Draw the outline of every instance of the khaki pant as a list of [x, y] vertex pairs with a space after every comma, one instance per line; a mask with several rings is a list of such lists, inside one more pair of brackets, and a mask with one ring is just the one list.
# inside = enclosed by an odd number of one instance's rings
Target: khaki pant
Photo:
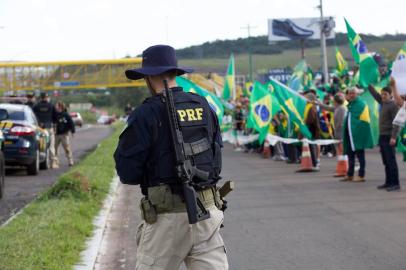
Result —
[[167, 213], [159, 214], [157, 222], [153, 224], [149, 224], [144, 221], [139, 225], [137, 233], [137, 253], [136, 270], [177, 270], [184, 261], [188, 270], [224, 270], [228, 269], [228, 263], [224, 243], [219, 231], [223, 220], [223, 212], [213, 206], [209, 208], [211, 217], [207, 220], [201, 221], [193, 225], [189, 224], [186, 212], [176, 213]]
[[50, 143], [49, 148], [49, 158], [51, 162], [51, 167], [58, 162], [58, 158], [56, 153], [55, 150], [55, 136], [54, 129], [52, 128], [46, 128], [47, 132], [48, 131]]
[[59, 165], [58, 152], [59, 145], [62, 144], [64, 150], [69, 163], [69, 165], [73, 165], [73, 158], [70, 143], [69, 133], [65, 133], [67, 134], [57, 135], [55, 137], [55, 150], [56, 164]]

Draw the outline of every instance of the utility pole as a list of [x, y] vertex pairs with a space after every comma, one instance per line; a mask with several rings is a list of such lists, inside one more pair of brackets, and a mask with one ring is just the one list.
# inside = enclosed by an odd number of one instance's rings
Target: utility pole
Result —
[[322, 0], [320, 0], [320, 4], [318, 7], [320, 10], [320, 40], [321, 44], [322, 60], [322, 69], [323, 73], [324, 83], [328, 83], [329, 81], [328, 64], [327, 60], [326, 41], [326, 34], [325, 29], [326, 23], [324, 19], [323, 12], [323, 5]]
[[247, 29], [248, 33], [248, 46], [249, 64], [249, 78], [250, 82], [253, 82], [253, 70], [252, 59], [251, 42], [251, 37], [250, 32], [251, 34], [251, 29], [255, 28], [257, 27], [253, 27], [248, 24], [247, 25], [246, 27], [242, 27], [242, 29]]

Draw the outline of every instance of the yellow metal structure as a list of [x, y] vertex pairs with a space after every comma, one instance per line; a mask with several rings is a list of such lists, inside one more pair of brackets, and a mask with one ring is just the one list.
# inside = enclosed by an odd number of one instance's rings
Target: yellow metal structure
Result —
[[137, 87], [146, 85], [142, 80], [136, 81], [126, 79], [124, 72], [127, 69], [140, 67], [142, 58], [124, 58], [126, 59], [112, 60], [69, 61], [55, 62], [16, 62], [0, 63], [0, 91], [12, 91], [25, 90], [29, 91], [36, 90], [48, 90], [79, 89], [111, 88], [118, 87]]

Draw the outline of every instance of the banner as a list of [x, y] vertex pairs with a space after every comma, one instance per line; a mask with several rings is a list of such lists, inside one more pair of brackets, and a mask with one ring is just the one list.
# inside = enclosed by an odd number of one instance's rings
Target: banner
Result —
[[400, 51], [397, 56], [392, 68], [392, 77], [395, 79], [397, 88], [400, 95], [405, 95], [406, 93], [406, 43], [405, 43]]
[[[320, 27], [320, 18], [283, 18], [279, 19], [268, 19], [268, 38], [269, 42], [290, 40], [319, 39], [321, 34]], [[324, 28], [326, 31], [326, 39], [334, 39], [335, 37], [334, 29], [335, 25], [334, 18], [332, 17], [324, 17]]]

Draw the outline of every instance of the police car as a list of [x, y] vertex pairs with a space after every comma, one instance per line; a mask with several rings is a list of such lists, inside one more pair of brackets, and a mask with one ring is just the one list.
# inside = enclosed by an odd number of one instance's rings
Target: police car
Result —
[[[5, 174], [5, 166], [3, 150], [4, 146], [3, 141], [4, 143], [4, 137], [2, 132], [0, 130], [0, 199], [3, 197], [4, 193]], [[0, 112], [0, 114], [0, 121], [6, 115], [4, 114], [2, 116]]]
[[0, 115], [5, 114], [5, 119], [0, 122], [0, 129], [3, 133], [4, 137], [4, 153], [6, 166], [21, 166], [25, 167], [29, 175], [37, 175], [40, 169], [47, 169], [50, 167], [49, 152], [49, 143], [50, 145], [49, 135], [47, 131], [39, 127], [36, 116], [29, 106], [21, 104], [4, 104], [0, 104]]

